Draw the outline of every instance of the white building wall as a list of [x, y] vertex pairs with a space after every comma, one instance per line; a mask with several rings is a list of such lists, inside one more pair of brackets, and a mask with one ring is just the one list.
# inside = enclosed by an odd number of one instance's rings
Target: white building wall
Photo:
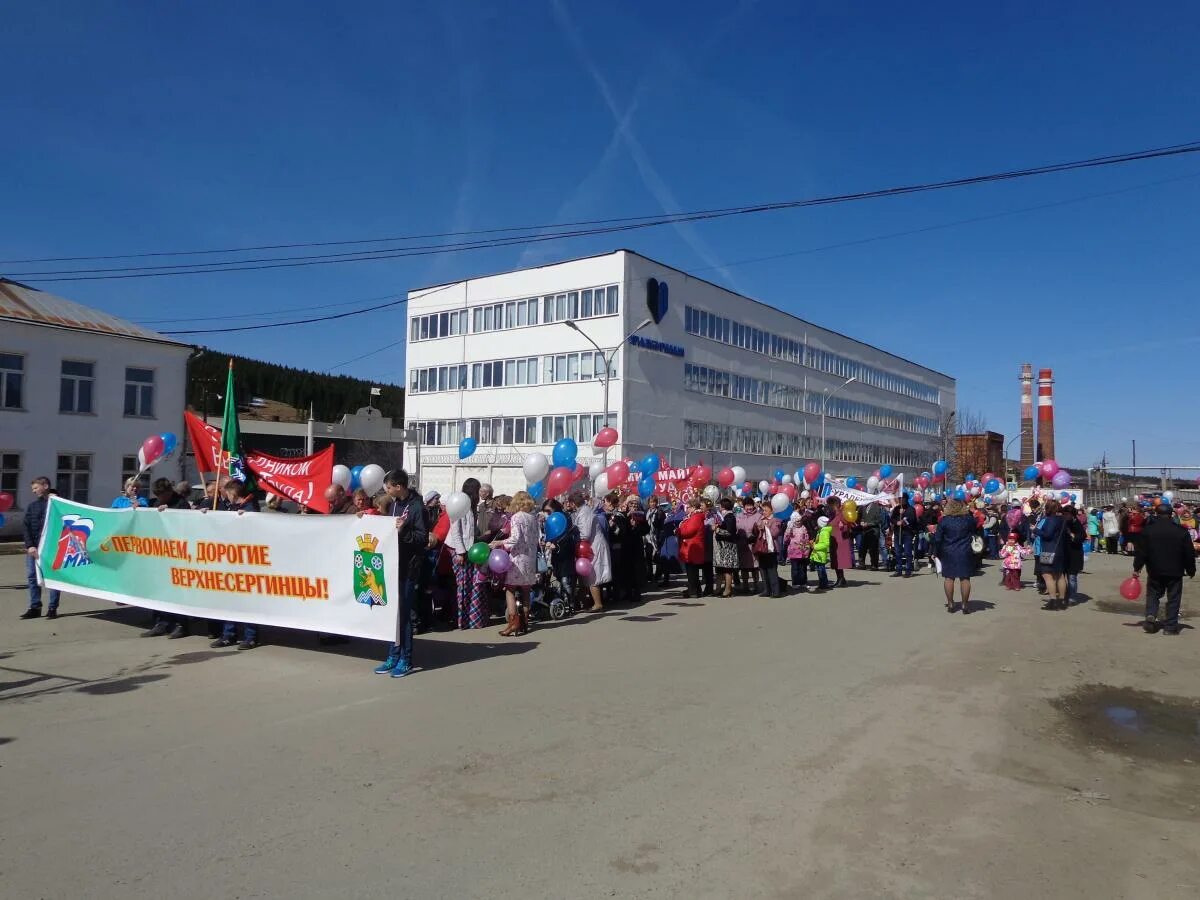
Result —
[[[106, 507], [121, 491], [122, 456], [135, 455], [148, 435], [170, 431], [178, 434], [182, 446], [186, 372], [190, 347], [7, 320], [0, 322], [0, 351], [24, 356], [23, 410], [0, 409], [0, 453], [20, 455], [17, 502], [22, 509], [30, 496], [29, 481], [43, 474], [55, 482], [59, 454], [90, 455], [91, 473], [88, 502]], [[94, 362], [93, 413], [59, 413], [61, 366], [63, 359]], [[153, 369], [155, 373], [153, 418], [124, 417], [125, 366]], [[173, 459], [152, 469], [152, 476], [179, 477], [179, 450]], [[10, 534], [21, 515], [15, 509], [2, 532]]]

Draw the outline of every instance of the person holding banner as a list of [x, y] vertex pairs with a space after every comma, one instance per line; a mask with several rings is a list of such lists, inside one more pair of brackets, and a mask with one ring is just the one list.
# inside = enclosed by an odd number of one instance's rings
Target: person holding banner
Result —
[[[42, 616], [42, 586], [39, 578], [38, 545], [45, 520], [50, 495], [53, 491], [48, 478], [42, 475], [31, 482], [31, 490], [34, 497], [26, 506], [23, 519], [23, 535], [26, 557], [26, 568], [30, 602], [28, 608], [20, 617], [24, 621]], [[50, 590], [46, 615], [46, 619], [56, 619], [60, 596], [59, 590]]]
[[421, 571], [429, 541], [424, 503], [420, 495], [410, 489], [408, 473], [402, 469], [389, 471], [385, 476], [385, 489], [391, 501], [387, 514], [394, 517], [398, 540], [400, 602], [397, 612], [396, 637], [384, 662], [374, 669], [375, 674], [385, 674], [395, 678], [404, 677], [411, 671], [413, 656], [413, 621], [414, 595], [419, 586]]
[[[224, 488], [224, 502], [222, 508], [231, 511], [235, 511], [240, 515], [246, 512], [259, 512], [259, 506], [256, 499], [248, 490], [244, 482], [231, 478]], [[209, 645], [214, 649], [228, 647], [236, 644], [240, 650], [255, 649], [258, 645], [257, 637], [258, 625], [251, 623], [243, 624], [243, 640], [237, 643], [237, 622], [224, 621], [222, 635]], [[186, 629], [186, 624], [181, 621], [176, 630]], [[177, 636], [173, 632], [171, 637]]]
[[112, 501], [111, 508], [118, 509], [137, 507], [146, 508], [148, 504], [147, 500], [139, 495], [140, 484], [137, 476], [132, 476], [125, 481], [123, 487], [123, 493]]

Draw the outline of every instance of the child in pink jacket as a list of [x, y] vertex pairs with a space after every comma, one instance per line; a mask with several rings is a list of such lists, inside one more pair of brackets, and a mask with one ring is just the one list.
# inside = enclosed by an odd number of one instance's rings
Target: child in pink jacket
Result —
[[1028, 557], [1030, 550], [1019, 543], [1019, 536], [1015, 531], [1011, 531], [1006, 542], [1000, 549], [1003, 571], [1003, 584], [1009, 590], [1021, 590], [1021, 572], [1023, 560]]

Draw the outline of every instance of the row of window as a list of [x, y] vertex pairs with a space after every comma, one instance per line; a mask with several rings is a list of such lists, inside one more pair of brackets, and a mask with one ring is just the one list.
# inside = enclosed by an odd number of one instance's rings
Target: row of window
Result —
[[[409, 422], [407, 427], [420, 430], [422, 446], [456, 446], [464, 437], [473, 436], [482, 445], [552, 444], [566, 437], [583, 442], [590, 442], [605, 425], [604, 413], [585, 413], [520, 417], [501, 417], [480, 419], [416, 421]], [[609, 413], [607, 424], [615, 428], [617, 418], [616, 413]]]
[[[95, 414], [95, 362], [63, 359], [61, 363], [59, 413]], [[127, 417], [154, 418], [154, 369], [134, 367], [125, 367], [123, 415]], [[25, 357], [21, 354], [0, 351], [0, 409], [24, 410]]]
[[[540, 383], [545, 384], [590, 380], [604, 377], [604, 355], [592, 350], [540, 357], [527, 357], [470, 364], [469, 388], [473, 389], [533, 385]], [[410, 393], [423, 393], [468, 389], [467, 364], [419, 368], [410, 372]], [[614, 354], [610, 367], [610, 377], [617, 377], [617, 354]]]
[[[58, 495], [77, 502], [91, 503], [92, 454], [64, 453], [57, 454], [54, 480], [55, 490]], [[0, 492], [10, 493], [19, 505], [26, 504], [32, 498], [27, 484], [44, 473], [40, 471], [32, 473], [22, 480], [21, 453], [13, 451], [0, 451]], [[120, 484], [124, 484], [128, 478], [139, 475], [139, 464], [136, 456], [123, 456]], [[144, 493], [150, 479], [145, 475], [142, 479]]]
[[[685, 442], [688, 449], [714, 451], [733, 454], [762, 455], [778, 458], [811, 459], [820, 456], [821, 444], [820, 437], [713, 423], [685, 420]], [[842, 440], [827, 440], [825, 446], [826, 458], [843, 462], [898, 466], [916, 468], [924, 464], [929, 456], [929, 452]]]
[[[820, 415], [823, 395], [817, 392], [806, 392], [798, 387], [735, 374], [689, 363], [685, 365], [684, 385], [686, 390], [763, 405]], [[827, 401], [827, 415], [871, 425], [929, 435], [938, 434], [938, 419], [906, 413], [845, 398], [833, 396]]]
[[544, 324], [613, 315], [619, 312], [619, 288], [616, 284], [522, 299], [491, 303], [466, 309], [415, 316], [410, 321], [410, 341], [414, 342], [472, 333], [483, 333], [535, 325]]
[[931, 403], [939, 403], [939, 390], [914, 379], [898, 375], [834, 353], [809, 346], [800, 341], [741, 324], [726, 317], [688, 306], [685, 310], [685, 329], [688, 333], [844, 378], [854, 377], [865, 384]]

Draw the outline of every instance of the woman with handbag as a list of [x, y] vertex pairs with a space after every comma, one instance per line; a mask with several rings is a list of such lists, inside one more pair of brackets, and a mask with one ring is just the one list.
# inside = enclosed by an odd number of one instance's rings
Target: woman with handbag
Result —
[[738, 531], [736, 517], [733, 512], [733, 501], [729, 497], [720, 500], [721, 517], [720, 524], [714, 534], [713, 551], [714, 549], [713, 563], [717, 574], [724, 587], [721, 597], [732, 597], [734, 577], [739, 567], [737, 536]]
[[685, 567], [687, 582], [687, 587], [681, 596], [685, 599], [694, 598], [698, 599], [701, 595], [701, 574], [705, 561], [705, 525], [700, 498], [692, 497], [687, 504], [687, 516], [680, 524], [677, 531], [680, 542], [679, 556]]
[[971, 590], [970, 580], [975, 568], [975, 554], [972, 546], [976, 539], [982, 540], [977, 533], [979, 527], [975, 517], [964, 505], [962, 501], [952, 499], [946, 503], [944, 514], [933, 536], [932, 547], [939, 563], [943, 579], [947, 613], [955, 612], [954, 587], [958, 581], [962, 613], [968, 615]]
[[1048, 595], [1044, 610], [1068, 609], [1066, 568], [1067, 553], [1063, 545], [1068, 536], [1068, 529], [1058, 501], [1051, 499], [1046, 501], [1044, 508], [1044, 517], [1038, 525], [1036, 530], [1040, 539], [1038, 559], [1039, 569], [1045, 584]]
[[766, 500], [761, 503], [761, 513], [759, 521], [754, 525], [754, 537], [753, 550], [762, 574], [763, 589], [759, 596], [766, 597], [783, 597], [778, 571], [779, 567], [778, 552], [782, 528], [779, 520], [774, 514], [770, 505]]

